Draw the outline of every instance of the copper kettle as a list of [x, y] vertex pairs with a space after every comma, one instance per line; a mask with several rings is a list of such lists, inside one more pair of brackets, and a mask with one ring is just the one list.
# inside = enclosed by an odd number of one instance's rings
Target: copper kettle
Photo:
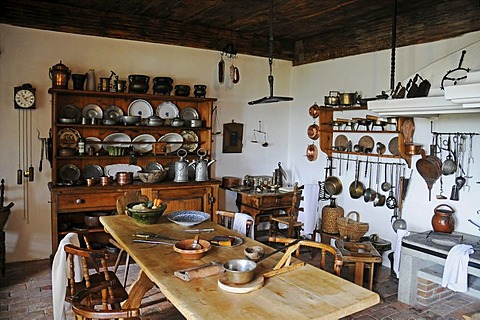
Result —
[[52, 81], [52, 88], [63, 89], [68, 89], [68, 82], [70, 78], [71, 72], [69, 68], [60, 61], [61, 62], [53, 66], [49, 69], [49, 76]]

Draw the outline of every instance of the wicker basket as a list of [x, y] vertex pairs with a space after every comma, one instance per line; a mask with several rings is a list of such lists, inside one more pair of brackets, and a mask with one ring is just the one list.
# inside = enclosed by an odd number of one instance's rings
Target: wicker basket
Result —
[[322, 219], [321, 230], [326, 233], [333, 234], [338, 234], [339, 232], [337, 221], [337, 218], [344, 216], [344, 209], [341, 207], [336, 205], [334, 201], [329, 205], [322, 207]]
[[[369, 229], [369, 224], [359, 221], [360, 217], [359, 213], [355, 211], [351, 211], [345, 217], [341, 217], [337, 218], [337, 222], [339, 231], [341, 237], [347, 239], [347, 241], [358, 241]], [[351, 214], [356, 214], [356, 221], [350, 218]]]

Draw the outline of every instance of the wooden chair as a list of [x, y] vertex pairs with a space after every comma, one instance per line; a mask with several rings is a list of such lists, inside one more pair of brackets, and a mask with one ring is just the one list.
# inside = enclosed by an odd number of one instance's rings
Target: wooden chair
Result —
[[[104, 295], [92, 295], [91, 300], [91, 305], [101, 305], [104, 310], [110, 306], [120, 306], [120, 303], [128, 298], [128, 294], [113, 271], [109, 271], [107, 265], [108, 253], [102, 250], [94, 250], [81, 248], [71, 244], [63, 246], [67, 256], [69, 271], [69, 278], [67, 287], [65, 300], [71, 303], [74, 295], [82, 290], [99, 284], [105, 281], [111, 281]], [[83, 280], [80, 282], [75, 282], [75, 272], [74, 257], [80, 257], [81, 265], [83, 272]]]
[[139, 316], [140, 313], [138, 308], [128, 309], [121, 309], [120, 307], [108, 310], [95, 310], [91, 300], [98, 296], [105, 297], [107, 294], [108, 289], [114, 285], [113, 281], [106, 281], [81, 291], [76, 294], [72, 299], [72, 309], [78, 319], [140, 319]]
[[288, 209], [286, 214], [276, 215], [272, 215], [269, 220], [270, 224], [269, 235], [271, 237], [275, 234], [282, 234], [281, 230], [279, 229], [278, 225], [281, 224], [287, 225], [287, 237], [290, 238], [294, 237], [300, 238], [300, 231], [303, 227], [303, 223], [298, 220], [298, 212], [304, 209], [299, 207], [300, 201], [303, 200], [302, 191], [302, 187], [298, 187], [297, 181], [294, 186], [292, 201], [291, 207]]
[[[126, 208], [129, 203], [147, 201], [149, 200], [148, 196], [142, 194], [142, 192], [151, 193], [151, 189], [145, 189], [139, 190], [126, 191], [123, 196], [119, 197], [116, 202], [116, 210], [119, 215], [126, 214]], [[126, 284], [128, 275], [130, 260], [130, 256], [125, 251], [114, 239], [110, 239], [109, 241], [120, 250], [115, 263], [114, 268], [115, 273], [118, 269], [118, 268], [124, 253], [126, 255], [125, 262], [125, 269], [123, 282], [123, 286], [126, 287]]]
[[[336, 248], [332, 246], [323, 243], [312, 241], [306, 240], [302, 240], [299, 242], [300, 246], [295, 252], [296, 257], [299, 258], [300, 256], [300, 247], [307, 247], [320, 249], [321, 256], [320, 263], [320, 269], [329, 271], [329, 269], [326, 269], [327, 255], [330, 255], [332, 259], [332, 270], [335, 275], [340, 276], [343, 263], [343, 257], [340, 251]], [[287, 238], [269, 237], [269, 242], [278, 243], [289, 244], [297, 239], [291, 238]]]
[[[233, 223], [235, 215], [235, 213], [230, 211], [228, 211], [218, 210], [217, 212], [216, 210], [217, 219], [218, 223], [223, 226], [229, 229], [233, 229]], [[246, 223], [246, 234], [244, 234], [248, 237], [254, 224], [253, 221], [249, 220]]]

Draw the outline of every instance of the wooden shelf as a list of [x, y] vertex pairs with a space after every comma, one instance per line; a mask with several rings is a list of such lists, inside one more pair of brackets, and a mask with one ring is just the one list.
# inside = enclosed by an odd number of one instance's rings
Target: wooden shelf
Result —
[[[330, 108], [321, 106], [319, 114], [319, 129], [320, 134], [319, 138], [320, 144], [320, 149], [331, 159], [333, 153], [339, 153], [357, 155], [368, 155], [364, 153], [350, 152], [345, 152], [333, 150], [332, 147], [334, 143], [333, 137], [335, 133], [357, 133], [380, 134], [394, 134], [398, 136], [398, 146], [399, 154], [398, 156], [390, 155], [380, 155], [384, 158], [400, 158], [404, 159], [409, 167], [411, 167], [411, 155], [407, 155], [405, 152], [405, 138], [401, 128], [402, 128], [406, 120], [413, 122], [413, 118], [407, 117], [398, 117], [397, 126], [398, 130], [392, 131], [352, 130], [341, 130], [333, 129], [331, 124], [333, 123], [333, 115], [335, 111], [367, 110], [367, 107], [342, 107]], [[367, 154], [370, 156], [378, 156], [374, 154]]]

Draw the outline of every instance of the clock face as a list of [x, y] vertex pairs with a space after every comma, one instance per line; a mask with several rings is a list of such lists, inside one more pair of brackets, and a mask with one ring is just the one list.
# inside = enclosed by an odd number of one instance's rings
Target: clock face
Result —
[[35, 97], [34, 93], [30, 90], [24, 89], [20, 89], [15, 95], [15, 102], [19, 107], [24, 108], [31, 108], [34, 106], [35, 102]]

